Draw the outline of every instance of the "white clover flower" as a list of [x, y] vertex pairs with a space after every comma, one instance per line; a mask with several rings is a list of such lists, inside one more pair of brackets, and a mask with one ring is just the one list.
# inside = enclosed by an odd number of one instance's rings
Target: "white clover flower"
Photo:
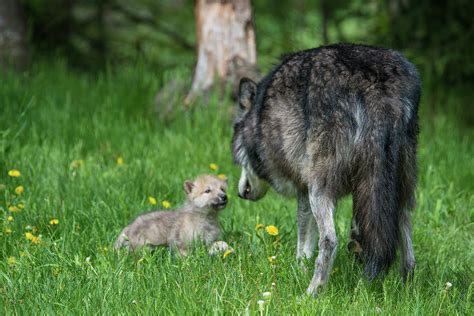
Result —
[[451, 282], [447, 282], [446, 285], [445, 289], [448, 290], [452, 287], [452, 283]]
[[267, 299], [271, 297], [272, 293], [267, 291], [268, 292], [263, 292], [262, 295], [263, 298]]

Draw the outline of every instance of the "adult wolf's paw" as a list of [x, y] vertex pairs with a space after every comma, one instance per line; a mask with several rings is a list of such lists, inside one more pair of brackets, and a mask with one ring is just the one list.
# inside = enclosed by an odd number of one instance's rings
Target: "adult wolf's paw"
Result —
[[321, 287], [317, 285], [313, 285], [312, 282], [307, 289], [306, 292], [306, 294], [314, 298], [316, 298], [318, 294], [318, 292], [320, 288]]

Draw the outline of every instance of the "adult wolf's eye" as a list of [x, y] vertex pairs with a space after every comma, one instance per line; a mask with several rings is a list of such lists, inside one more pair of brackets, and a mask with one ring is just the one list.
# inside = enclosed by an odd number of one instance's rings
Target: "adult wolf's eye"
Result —
[[210, 193], [211, 191], [211, 189], [209, 188], [205, 190], [205, 193]]

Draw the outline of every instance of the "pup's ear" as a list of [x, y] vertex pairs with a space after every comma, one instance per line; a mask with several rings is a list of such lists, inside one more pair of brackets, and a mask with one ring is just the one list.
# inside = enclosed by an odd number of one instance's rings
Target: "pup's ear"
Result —
[[187, 195], [189, 195], [192, 191], [194, 187], [194, 185], [192, 181], [186, 180], [184, 183], [184, 189]]
[[241, 109], [246, 111], [250, 109], [255, 99], [256, 94], [257, 90], [257, 86], [255, 82], [248, 78], [243, 77], [240, 81], [239, 88], [239, 105]]

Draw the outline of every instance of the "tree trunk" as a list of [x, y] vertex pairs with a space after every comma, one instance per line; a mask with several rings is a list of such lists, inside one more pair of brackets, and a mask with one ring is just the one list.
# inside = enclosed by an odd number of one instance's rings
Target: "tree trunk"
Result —
[[197, 94], [210, 89], [217, 78], [223, 87], [226, 83], [233, 83], [240, 79], [238, 73], [242, 65], [251, 66], [256, 70], [256, 51], [255, 36], [252, 18], [252, 12], [250, 0], [195, 0], [195, 8], [197, 49], [197, 62], [191, 88], [184, 103], [189, 104]]
[[17, 0], [0, 0], [0, 71], [3, 71], [11, 67], [17, 70], [23, 70], [26, 68], [28, 61], [28, 57], [26, 35], [26, 26], [21, 8]]

